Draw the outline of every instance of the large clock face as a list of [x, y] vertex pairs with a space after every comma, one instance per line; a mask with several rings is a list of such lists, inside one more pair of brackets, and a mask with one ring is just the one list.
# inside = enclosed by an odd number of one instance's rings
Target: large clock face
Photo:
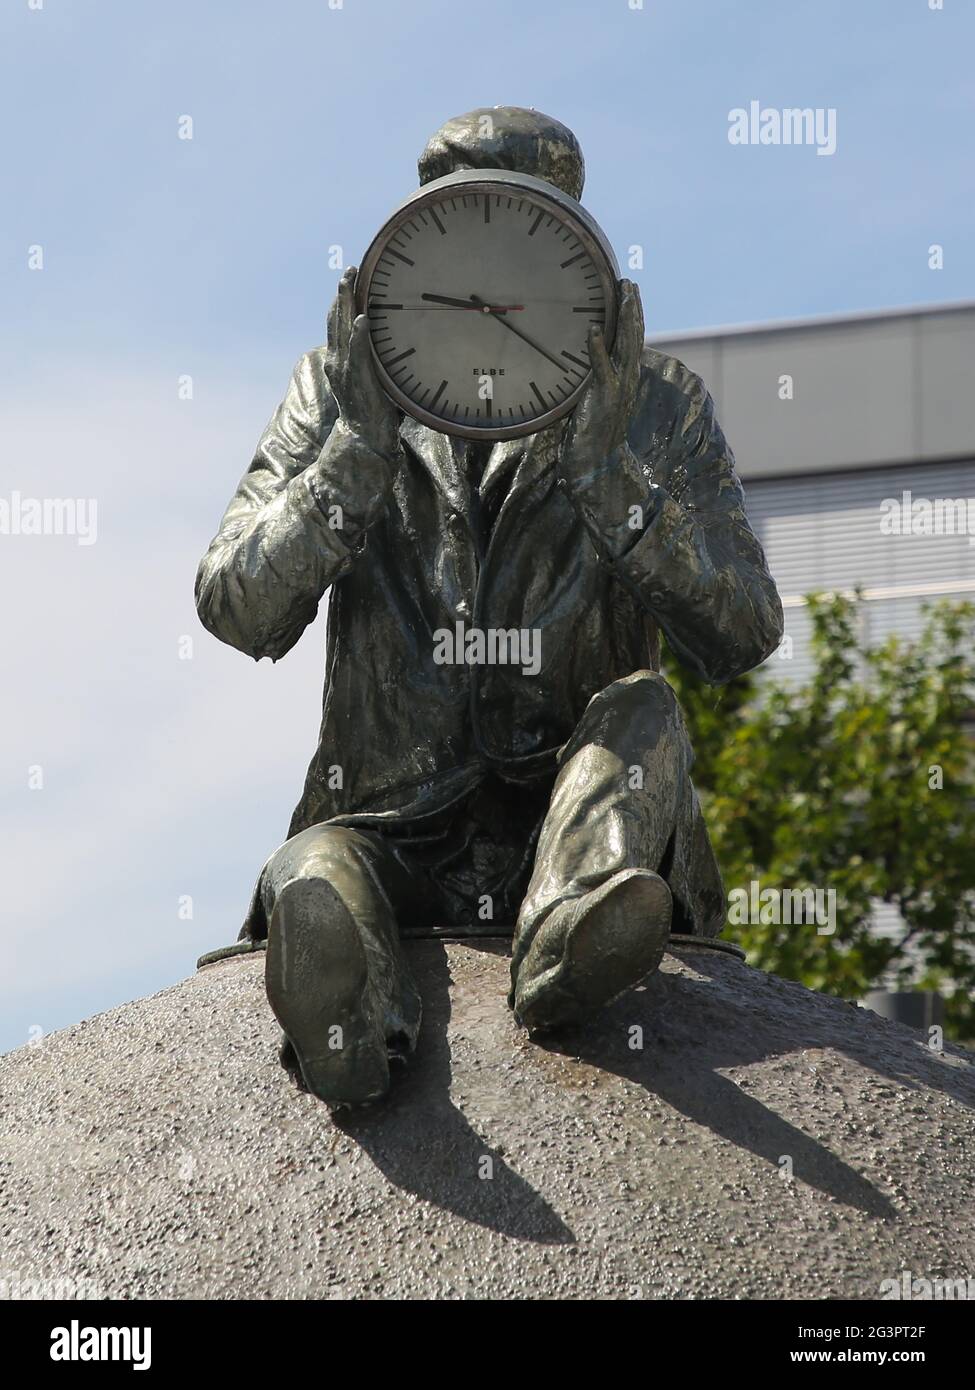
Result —
[[615, 332], [617, 269], [611, 249], [593, 219], [571, 198], [539, 179], [500, 171], [463, 171], [426, 185], [393, 215], [370, 246], [357, 278], [357, 303], [368, 314], [375, 362], [384, 388], [401, 408], [437, 430], [470, 438], [498, 439], [533, 433], [571, 410], [586, 383], [590, 371], [587, 339], [591, 324], [600, 323], [610, 345]]

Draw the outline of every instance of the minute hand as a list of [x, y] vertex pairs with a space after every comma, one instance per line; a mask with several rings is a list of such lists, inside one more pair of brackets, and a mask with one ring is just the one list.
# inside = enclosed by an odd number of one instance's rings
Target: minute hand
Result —
[[544, 356], [564, 373], [565, 365], [544, 347], [519, 328], [508, 318], [495, 313], [487, 303], [478, 296], [473, 294], [468, 297], [474, 305], [482, 309], [486, 309], [506, 327]]

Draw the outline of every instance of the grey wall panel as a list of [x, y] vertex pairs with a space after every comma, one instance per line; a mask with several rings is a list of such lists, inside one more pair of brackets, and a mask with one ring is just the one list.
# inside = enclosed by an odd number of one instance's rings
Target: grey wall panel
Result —
[[[737, 340], [731, 350], [726, 349], [723, 370], [722, 420], [744, 476], [755, 476], [905, 460], [913, 456], [912, 392], [913, 358], [910, 334], [898, 327], [886, 327], [882, 333], [872, 328], [845, 327], [824, 329], [815, 335], [778, 333]], [[795, 395], [792, 401], [778, 400], [779, 378], [785, 373], [792, 377]]]
[[[702, 376], [713, 396], [743, 479], [841, 471], [916, 460], [927, 461], [975, 453], [975, 305], [917, 311], [655, 339], [653, 345], [673, 354]], [[787, 374], [793, 378], [794, 400], [779, 400], [779, 378]]]
[[972, 438], [975, 415], [975, 315], [943, 314], [922, 317], [916, 321], [919, 357], [919, 457], [931, 457], [973, 452]]

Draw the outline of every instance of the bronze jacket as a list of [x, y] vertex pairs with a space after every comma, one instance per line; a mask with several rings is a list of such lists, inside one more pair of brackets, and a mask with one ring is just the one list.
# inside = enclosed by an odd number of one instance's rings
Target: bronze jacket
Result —
[[[763, 662], [781, 640], [783, 611], [760, 544], [748, 524], [733, 460], [701, 380], [677, 360], [647, 347], [624, 458], [584, 484], [562, 476], [559, 427], [495, 445], [479, 486], [471, 487], [456, 442], [404, 416], [400, 428], [402, 455], [394, 480], [339, 420], [320, 347], [303, 356], [197, 572], [196, 599], [200, 620], [215, 636], [253, 657], [279, 659], [295, 644], [331, 585], [321, 735], [288, 835], [335, 816], [362, 824], [405, 823], [443, 808], [475, 787], [492, 768], [511, 781], [548, 774], [592, 695], [615, 679], [657, 665], [660, 628], [681, 660], [716, 685]], [[535, 631], [541, 643], [537, 674], [515, 664], [440, 664], [435, 658], [439, 635], [461, 622], [468, 628]], [[486, 540], [476, 515], [490, 504], [495, 517]]]

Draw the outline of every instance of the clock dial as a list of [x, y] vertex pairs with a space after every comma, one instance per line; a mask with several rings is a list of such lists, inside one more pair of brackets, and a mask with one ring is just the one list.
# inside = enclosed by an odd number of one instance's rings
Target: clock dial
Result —
[[382, 384], [400, 407], [439, 430], [474, 438], [505, 438], [533, 432], [572, 409], [589, 375], [588, 332], [592, 323], [600, 324], [611, 343], [615, 325], [617, 267], [596, 226], [573, 200], [527, 175], [453, 175], [426, 186], [396, 213], [369, 248], [357, 281], [358, 302], [368, 315], [374, 355]]

